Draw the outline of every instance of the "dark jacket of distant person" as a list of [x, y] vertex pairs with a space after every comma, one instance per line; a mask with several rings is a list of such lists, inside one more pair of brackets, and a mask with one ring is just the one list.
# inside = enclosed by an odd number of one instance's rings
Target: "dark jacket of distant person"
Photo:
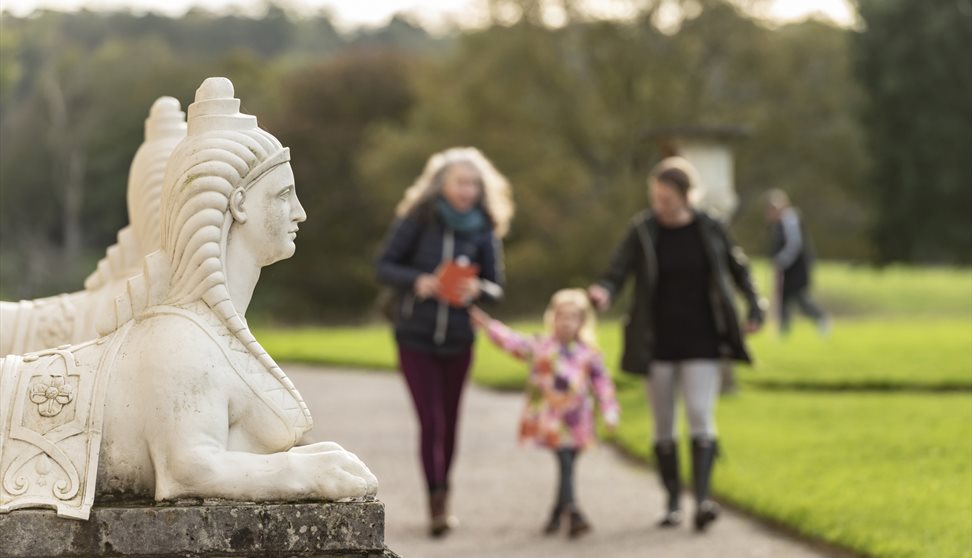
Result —
[[813, 252], [798, 212], [792, 207], [783, 208], [780, 218], [770, 225], [770, 255], [776, 267], [782, 269], [783, 274], [782, 295], [787, 298], [809, 288], [813, 259]]

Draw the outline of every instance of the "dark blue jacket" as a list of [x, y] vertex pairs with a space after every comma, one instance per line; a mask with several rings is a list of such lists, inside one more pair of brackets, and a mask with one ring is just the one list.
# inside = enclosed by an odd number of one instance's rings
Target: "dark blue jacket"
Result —
[[420, 275], [434, 272], [447, 259], [455, 260], [463, 256], [478, 266], [482, 290], [481, 299], [494, 300], [502, 298], [504, 278], [502, 245], [489, 226], [471, 233], [460, 233], [448, 228], [436, 214], [419, 217], [410, 216], [397, 220], [393, 225], [377, 263], [377, 280], [395, 290], [393, 314], [396, 339], [399, 344], [411, 348], [445, 354], [462, 352], [469, 349], [475, 340], [467, 309], [453, 307], [436, 299], [419, 300], [414, 294], [413, 285]]

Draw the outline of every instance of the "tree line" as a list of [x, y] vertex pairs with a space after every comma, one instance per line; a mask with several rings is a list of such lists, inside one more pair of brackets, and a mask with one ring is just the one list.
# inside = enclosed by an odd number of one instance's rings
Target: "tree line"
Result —
[[6, 299], [38, 296], [76, 288], [126, 221], [125, 184], [149, 105], [158, 95], [174, 95], [186, 108], [203, 77], [222, 74], [233, 79], [244, 108], [292, 149], [299, 194], [308, 214], [294, 259], [266, 270], [252, 309], [266, 318], [330, 321], [366, 316], [377, 294], [371, 266], [398, 200], [432, 152], [453, 145], [477, 145], [512, 181], [518, 212], [506, 247], [511, 311], [527, 311], [557, 286], [585, 284], [602, 268], [629, 215], [646, 204], [644, 177], [664, 151], [644, 134], [646, 129], [683, 125], [745, 125], [752, 133], [734, 144], [739, 208], [731, 230], [749, 252], [765, 253], [762, 195], [769, 187], [786, 189], [802, 210], [820, 257], [879, 263], [898, 261], [969, 264], [972, 259], [972, 230], [966, 217], [972, 206], [972, 68], [962, 60], [972, 44], [970, 0], [939, 2], [917, 9], [906, 4], [861, 0], [862, 30], [849, 30], [816, 20], [779, 26], [754, 18], [728, 0], [698, 0], [675, 29], [658, 25], [659, 2], [632, 2], [633, 17], [622, 21], [597, 19], [569, 1], [562, 25], [547, 24], [544, 0], [490, 0], [491, 25], [434, 36], [402, 16], [381, 28], [341, 34], [326, 14], [299, 17], [271, 4], [262, 17], [250, 18], [193, 10], [179, 18], [116, 12], [42, 12], [22, 19], [4, 13], [0, 22], [0, 295]]

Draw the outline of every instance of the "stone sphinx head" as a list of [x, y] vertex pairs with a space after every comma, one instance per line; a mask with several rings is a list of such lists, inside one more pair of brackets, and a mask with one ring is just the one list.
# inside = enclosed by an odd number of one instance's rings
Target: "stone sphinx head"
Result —
[[112, 322], [99, 324], [100, 333], [110, 332], [148, 307], [159, 304], [186, 304], [202, 300], [237, 331], [243, 327], [242, 320], [250, 295], [230, 296], [234, 293], [251, 293], [261, 268], [294, 255], [297, 229], [307, 217], [297, 198], [289, 151], [272, 135], [258, 127], [256, 117], [239, 113], [240, 101], [234, 97], [233, 85], [228, 79], [215, 77], [204, 81], [197, 91], [195, 101], [188, 109], [188, 134], [168, 156], [157, 212], [160, 251], [146, 256], [143, 275], [133, 279], [129, 284], [130, 306], [119, 300]]
[[[289, 152], [274, 136], [257, 127], [256, 117], [239, 113], [240, 100], [233, 98], [233, 84], [225, 78], [209, 78], [198, 89], [195, 103], [189, 107], [189, 134], [174, 151], [167, 172], [161, 206], [161, 243], [171, 271], [167, 303], [182, 303], [201, 298], [214, 308], [229, 298], [229, 291], [255, 266], [259, 268], [294, 255], [297, 226], [307, 217], [296, 196]], [[224, 317], [231, 320], [232, 314], [227, 312]]]
[[258, 127], [256, 117], [240, 113], [232, 83], [224, 77], [207, 78], [196, 92], [195, 102], [188, 107], [188, 134], [173, 150], [166, 169], [160, 204], [160, 250], [146, 257], [143, 274], [130, 280], [127, 299], [117, 301], [115, 319], [98, 327], [105, 334], [155, 305], [189, 306], [203, 302], [257, 359], [296, 397], [303, 416], [295, 420], [298, 431], [311, 428], [311, 415], [290, 380], [254, 338], [243, 318], [262, 267], [293, 256], [298, 225], [307, 218], [296, 194], [289, 148], [283, 147], [275, 137]]

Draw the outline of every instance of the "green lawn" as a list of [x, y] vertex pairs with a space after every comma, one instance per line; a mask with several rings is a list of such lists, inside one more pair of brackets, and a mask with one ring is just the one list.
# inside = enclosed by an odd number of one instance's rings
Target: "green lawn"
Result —
[[752, 385], [829, 388], [866, 388], [870, 389], [895, 388], [937, 389], [944, 388], [972, 389], [972, 318], [939, 318], [928, 317], [913, 319], [893, 318], [881, 319], [873, 318], [837, 321], [830, 336], [824, 340], [809, 326], [798, 328], [787, 338], [781, 338], [770, 331], [755, 336], [750, 344], [757, 363], [754, 368], [739, 371], [743, 381]]
[[[749, 390], [720, 402], [718, 420], [724, 451], [716, 466], [712, 489], [721, 499], [804, 534], [820, 538], [869, 555], [887, 557], [968, 557], [972, 549], [972, 394], [966, 392], [943, 394], [770, 392]], [[624, 415], [616, 440], [629, 452], [648, 461], [651, 421], [641, 385], [627, 385], [619, 389]], [[689, 479], [685, 444], [683, 444], [683, 478]]]
[[[972, 268], [921, 268], [901, 266], [890, 266], [882, 269], [834, 262], [823, 262], [815, 267], [813, 292], [827, 310], [841, 316], [897, 317], [909, 319], [933, 317], [948, 317], [968, 319], [972, 314]], [[769, 296], [770, 273], [767, 263], [762, 260], [756, 260], [753, 267], [754, 276], [763, 294]]]
[[346, 367], [376, 369], [392, 369], [398, 366], [393, 337], [388, 327], [384, 325], [365, 327], [256, 328], [254, 328], [255, 336], [270, 355], [278, 361], [333, 365]]
[[[780, 387], [899, 389], [906, 388], [929, 389], [953, 388], [972, 389], [972, 321], [955, 318], [837, 320], [831, 337], [822, 340], [809, 326], [799, 327], [785, 340], [768, 329], [752, 338], [752, 350], [757, 360], [755, 368], [739, 367], [738, 376], [742, 382], [753, 386]], [[257, 331], [257, 337], [272, 356], [282, 361], [305, 362], [382, 369], [396, 367], [393, 339], [387, 325], [359, 328], [324, 328], [272, 329]], [[519, 389], [525, 377], [525, 366], [501, 353], [486, 342], [479, 342], [473, 375], [477, 382], [494, 388]], [[613, 321], [600, 324], [600, 339], [608, 364], [616, 365], [619, 360], [620, 325]], [[539, 331], [540, 325], [535, 322], [513, 324], [523, 331]]]

